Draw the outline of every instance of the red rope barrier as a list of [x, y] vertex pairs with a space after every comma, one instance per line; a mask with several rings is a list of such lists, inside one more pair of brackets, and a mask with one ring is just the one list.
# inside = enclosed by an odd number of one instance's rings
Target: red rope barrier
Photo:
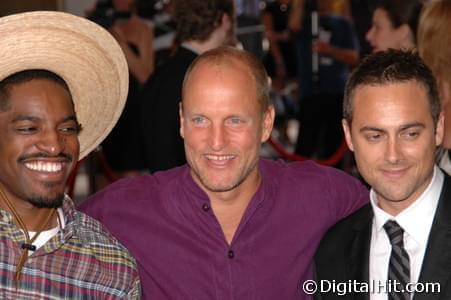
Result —
[[[275, 141], [270, 136], [268, 142], [279, 155], [283, 158], [287, 160], [294, 161], [299, 161], [308, 160], [312, 158], [310, 158], [288, 152], [281, 144]], [[341, 161], [348, 150], [347, 144], [344, 139], [342, 143], [337, 150], [332, 156], [327, 159], [321, 160], [314, 160], [320, 164], [330, 166], [336, 165], [340, 161]]]

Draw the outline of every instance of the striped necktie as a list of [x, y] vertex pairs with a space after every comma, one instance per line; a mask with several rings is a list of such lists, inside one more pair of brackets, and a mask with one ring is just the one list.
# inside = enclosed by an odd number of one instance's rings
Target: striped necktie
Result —
[[408, 253], [406, 251], [403, 244], [403, 230], [396, 221], [389, 220], [383, 226], [390, 240], [392, 249], [389, 261], [388, 276], [390, 287], [388, 290], [388, 300], [410, 300], [410, 295], [406, 289], [406, 284], [410, 282], [410, 265]]

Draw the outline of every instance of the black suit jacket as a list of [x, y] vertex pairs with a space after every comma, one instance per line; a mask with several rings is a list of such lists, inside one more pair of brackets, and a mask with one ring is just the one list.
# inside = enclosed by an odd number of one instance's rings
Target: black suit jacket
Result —
[[[359, 283], [369, 282], [369, 257], [373, 212], [371, 206], [368, 204], [350, 216], [341, 221], [330, 230], [323, 239], [315, 256], [316, 278], [317, 282], [324, 280], [339, 282], [347, 282], [352, 279]], [[451, 300], [451, 189], [451, 177], [446, 175], [439, 201], [430, 232], [426, 251], [419, 277], [419, 282], [440, 283], [440, 293], [415, 293], [413, 300], [431, 300], [435, 299], [446, 300]], [[340, 296], [336, 293], [317, 294], [315, 298], [324, 300], [335, 299], [369, 299], [369, 293], [352, 293]]]
[[183, 80], [187, 69], [197, 56], [197, 54], [180, 45], [172, 58], [160, 66], [159, 66], [144, 88], [140, 105], [141, 123], [143, 134], [143, 140], [145, 151], [145, 156], [147, 168], [152, 172], [169, 169], [178, 166], [182, 165], [186, 162], [184, 148], [183, 140], [180, 135], [179, 106], [181, 99], [181, 92]]

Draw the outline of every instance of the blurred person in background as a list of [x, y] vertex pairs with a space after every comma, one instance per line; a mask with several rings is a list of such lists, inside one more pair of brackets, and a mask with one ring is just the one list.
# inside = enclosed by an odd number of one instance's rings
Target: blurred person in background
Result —
[[234, 0], [236, 9], [237, 31], [237, 38], [243, 49], [252, 53], [260, 59], [263, 58], [263, 34], [261, 28], [262, 23], [261, 20], [262, 6], [264, 5], [261, 0]]
[[107, 138], [102, 145], [107, 161], [118, 176], [123, 177], [136, 175], [145, 170], [143, 147], [140, 131], [139, 116], [139, 103], [142, 87], [154, 70], [153, 29], [140, 17], [136, 14], [136, 5], [135, 0], [111, 0], [109, 1], [99, 1], [96, 8], [89, 18], [100, 23], [109, 30], [116, 39], [121, 47], [127, 60], [130, 75], [129, 84], [129, 91], [126, 106], [116, 126]]
[[444, 147], [438, 152], [439, 166], [451, 175], [451, 163], [449, 153], [449, 149], [451, 149], [451, 31], [451, 0], [438, 0], [436, 1], [431, 1], [425, 7], [420, 19], [418, 31], [418, 46], [419, 54], [432, 70], [438, 82], [440, 96], [445, 116], [445, 132], [442, 146]]
[[265, 66], [269, 76], [270, 76], [275, 80], [283, 82], [287, 77], [292, 78], [296, 76], [297, 70], [295, 44], [292, 36], [288, 27], [288, 19], [291, 8], [291, 0], [278, 0], [268, 4], [265, 9], [262, 16], [262, 22], [264, 26], [265, 35], [269, 42], [269, 51], [265, 59]]
[[277, 0], [267, 4], [262, 15], [262, 22], [266, 38], [269, 42], [269, 49], [265, 54], [263, 59], [265, 67], [272, 80], [271, 89], [271, 96], [276, 112], [275, 127], [278, 131], [280, 141], [289, 145], [292, 143], [288, 134], [288, 120], [296, 118], [296, 114], [298, 104], [297, 97], [297, 70], [296, 47], [293, 35], [288, 27], [288, 20], [291, 9], [291, 0]]
[[366, 38], [370, 44], [374, 52], [387, 50], [388, 48], [399, 49], [411, 49], [415, 47], [416, 41], [416, 35], [420, 13], [422, 8], [422, 1], [418, 0], [380, 0], [377, 4], [372, 19], [372, 26], [366, 35]]
[[[300, 99], [300, 130], [297, 141], [296, 153], [310, 157], [327, 158], [333, 154], [343, 141], [343, 134], [341, 128], [341, 110], [344, 87], [350, 68], [357, 64], [359, 60], [359, 48], [356, 34], [353, 26], [349, 19], [335, 14], [333, 10], [333, 2], [324, 0], [315, 1], [293, 0], [289, 22], [289, 26], [292, 31], [296, 32], [299, 70], [298, 68]], [[314, 9], [318, 11], [318, 33], [316, 37], [312, 33], [312, 22], [311, 13]], [[313, 71], [315, 54], [318, 60], [318, 72]]]

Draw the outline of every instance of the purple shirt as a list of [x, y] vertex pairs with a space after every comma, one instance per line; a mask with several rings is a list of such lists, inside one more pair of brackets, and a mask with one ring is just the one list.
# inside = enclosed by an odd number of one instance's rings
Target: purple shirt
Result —
[[212, 210], [207, 196], [190, 176], [189, 167], [185, 166], [143, 177], [123, 180], [110, 186], [92, 197], [83, 205], [82, 210], [102, 222], [134, 255], [139, 267], [144, 298], [151, 299], [243, 299], [247, 300], [278, 299], [311, 299], [302, 292], [302, 282], [312, 278], [312, 259], [321, 238], [330, 226], [368, 202], [368, 191], [359, 181], [336, 169], [319, 166], [311, 162], [289, 163], [262, 160], [259, 166], [262, 176], [262, 183], [250, 202], [232, 241], [229, 246]]

